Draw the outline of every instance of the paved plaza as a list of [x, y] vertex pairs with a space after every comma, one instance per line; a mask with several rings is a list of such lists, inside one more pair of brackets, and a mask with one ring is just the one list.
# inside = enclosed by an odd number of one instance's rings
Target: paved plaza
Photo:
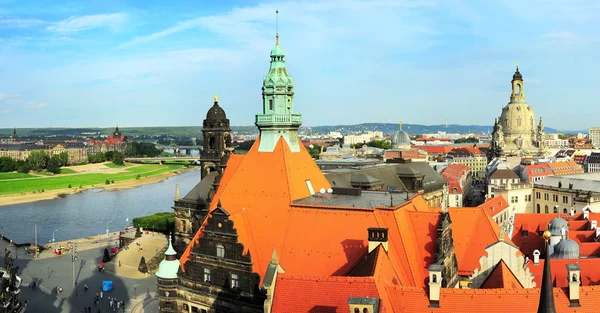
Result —
[[[27, 301], [27, 312], [42, 312], [47, 313], [70, 312], [84, 312], [84, 308], [91, 307], [93, 313], [99, 312], [113, 312], [109, 305], [109, 297], [125, 303], [125, 310], [121, 307], [114, 312], [153, 312], [157, 305], [154, 300], [156, 296], [156, 278], [152, 275], [141, 278], [123, 277], [107, 270], [104, 274], [98, 271], [98, 265], [101, 260], [105, 248], [115, 247], [116, 236], [107, 235], [101, 240], [94, 238], [78, 243], [77, 259], [74, 268], [70, 254], [59, 256], [54, 255], [51, 251], [44, 251], [35, 261], [32, 255], [25, 254], [25, 249], [10, 246], [4, 241], [0, 241], [0, 250], [9, 249], [15, 259], [15, 265], [19, 266], [18, 274], [23, 280], [21, 301]], [[161, 240], [166, 243], [164, 236], [156, 234], [153, 239], [151, 235], [145, 235], [148, 240], [142, 237], [141, 246], [154, 247], [153, 252], [160, 251]], [[113, 281], [113, 290], [103, 293], [98, 305], [94, 306], [94, 298], [102, 289], [102, 281]], [[138, 255], [122, 256], [122, 261], [133, 262], [136, 256], [138, 263], [141, 256], [135, 249], [137, 245], [131, 244], [129, 251], [138, 253]], [[33, 281], [38, 285], [34, 290], [30, 286]], [[84, 285], [88, 285], [88, 291], [84, 290]], [[62, 292], [58, 292], [58, 287], [62, 288]], [[75, 279], [76, 288], [72, 285]], [[133, 271], [137, 272], [137, 267]]]

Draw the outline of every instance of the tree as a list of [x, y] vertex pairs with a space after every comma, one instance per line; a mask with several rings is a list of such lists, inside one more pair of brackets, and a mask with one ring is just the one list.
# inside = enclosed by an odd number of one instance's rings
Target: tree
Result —
[[479, 141], [479, 139], [478, 138], [470, 137], [468, 138], [460, 138], [455, 140], [454, 143], [478, 143]]
[[391, 149], [391, 142], [390, 142], [386, 140], [374, 140], [367, 143], [367, 146], [382, 149]]
[[242, 142], [237, 145], [236, 148], [236, 149], [240, 150], [244, 150], [247, 151], [251, 148], [255, 141], [256, 140], [248, 140], [243, 142]]
[[47, 164], [50, 159], [49, 155], [44, 151], [42, 150], [33, 150], [29, 155], [28, 159], [27, 157], [27, 162], [29, 163], [30, 169], [34, 170], [35, 171], [40, 171], [46, 168]]
[[102, 262], [106, 263], [110, 261], [111, 259], [109, 252], [107, 248], [105, 248], [104, 250], [103, 259], [102, 257]]
[[115, 152], [116, 151], [108, 151], [106, 152], [105, 153], [105, 159], [108, 161], [114, 160], [113, 159]]
[[[319, 159], [319, 155], [321, 152], [321, 146], [317, 144], [313, 144], [313, 145], [306, 147], [307, 150], [313, 159]], [[324, 150], [325, 152], [325, 149]]]
[[124, 165], [124, 159], [125, 157], [123, 153], [119, 152], [115, 152], [112, 157], [112, 160], [114, 164], [120, 165]]
[[105, 155], [103, 152], [97, 152], [97, 153], [88, 157], [88, 161], [91, 163], [100, 163], [105, 161], [106, 160]]
[[54, 155], [48, 162], [47, 167], [47, 171], [56, 174], [60, 174], [61, 162], [59, 158], [58, 155]]
[[69, 164], [69, 157], [68, 152], [64, 151], [59, 154], [54, 156], [57, 156], [59, 161], [60, 161], [60, 165], [61, 167], [66, 166]]
[[17, 163], [12, 158], [8, 157], [0, 157], [0, 172], [12, 172], [16, 170], [17, 168]]
[[28, 162], [22, 160], [18, 160], [16, 163], [16, 170], [20, 173], [27, 173], [30, 171], [30, 167]]
[[157, 142], [157, 144], [163, 145], [167, 146], [171, 144], [171, 139], [167, 138], [160, 138]]
[[145, 258], [143, 255], [140, 260], [139, 267], [138, 265], [138, 270], [142, 273], [147, 273], [148, 271], [148, 269], [146, 263]]

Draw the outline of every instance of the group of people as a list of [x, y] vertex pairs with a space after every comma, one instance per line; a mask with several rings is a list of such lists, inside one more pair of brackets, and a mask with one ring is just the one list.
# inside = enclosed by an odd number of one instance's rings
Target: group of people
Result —
[[[109, 296], [105, 299], [108, 301], [109, 307], [114, 312], [125, 312], [125, 301], [121, 301]], [[100, 306], [100, 302], [104, 301], [102, 300], [104, 295], [104, 294], [105, 293], [102, 291], [96, 292], [94, 299], [94, 307], [98, 307], [96, 309], [96, 313], [101, 313]], [[84, 313], [92, 313], [92, 307], [88, 306], [89, 307], [84, 307]]]

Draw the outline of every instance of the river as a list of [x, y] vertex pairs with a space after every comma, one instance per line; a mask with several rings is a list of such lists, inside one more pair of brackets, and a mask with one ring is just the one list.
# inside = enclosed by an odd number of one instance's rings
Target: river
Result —
[[17, 243], [34, 242], [34, 228], [37, 223], [38, 240], [40, 244], [47, 243], [52, 239], [53, 231], [56, 242], [106, 233], [107, 224], [110, 232], [120, 230], [127, 225], [127, 219], [131, 222], [132, 218], [148, 215], [158, 212], [171, 212], [175, 193], [175, 184], [179, 184], [181, 197], [185, 196], [200, 180], [199, 170], [193, 170], [167, 179], [159, 183], [144, 185], [136, 188], [118, 191], [105, 191], [101, 189], [93, 189], [59, 199], [5, 206], [0, 206], [0, 232]]

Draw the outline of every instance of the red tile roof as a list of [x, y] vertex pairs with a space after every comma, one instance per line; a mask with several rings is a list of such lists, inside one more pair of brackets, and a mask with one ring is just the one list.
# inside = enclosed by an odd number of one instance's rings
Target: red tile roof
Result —
[[502, 259], [494, 268], [492, 272], [486, 279], [483, 284], [481, 288], [486, 288], [490, 289], [495, 288], [503, 288], [512, 289], [523, 288], [523, 287], [512, 271], [510, 269]]

